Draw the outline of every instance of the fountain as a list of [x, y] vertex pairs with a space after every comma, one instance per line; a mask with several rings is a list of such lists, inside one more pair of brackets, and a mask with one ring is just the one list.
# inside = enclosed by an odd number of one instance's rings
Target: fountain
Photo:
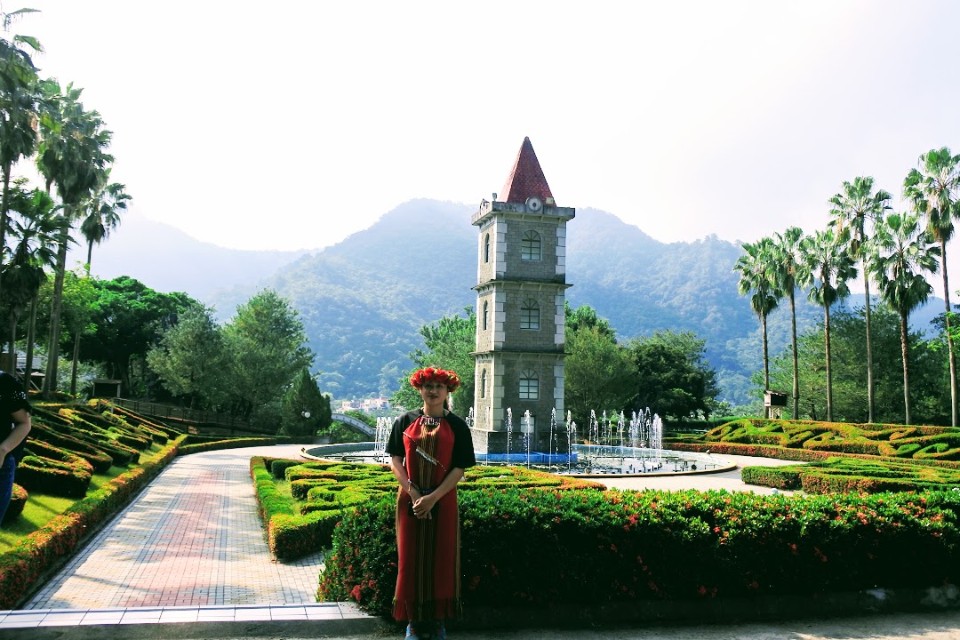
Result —
[[[725, 461], [706, 454], [670, 451], [662, 449], [663, 423], [659, 416], [647, 409], [632, 413], [628, 421], [624, 412], [608, 414], [605, 410], [598, 420], [595, 410], [591, 411], [585, 439], [578, 443], [576, 425], [569, 411], [561, 428], [566, 435], [567, 452], [555, 452], [554, 437], [559, 447], [562, 435], [558, 430], [556, 411], [552, 412], [549, 428], [548, 452], [532, 451], [533, 418], [530, 411], [525, 411], [520, 422], [522, 445], [521, 451], [510, 450], [513, 432], [512, 409], [506, 410], [507, 453], [476, 453], [478, 463], [486, 465], [517, 465], [570, 475], [620, 475], [669, 474], [691, 472], [708, 472], [729, 466]], [[386, 447], [392, 428], [393, 418], [381, 417], [377, 419], [374, 442], [314, 446], [304, 450], [304, 456], [387, 464]], [[474, 415], [472, 407], [464, 418], [469, 427], [473, 425]]]

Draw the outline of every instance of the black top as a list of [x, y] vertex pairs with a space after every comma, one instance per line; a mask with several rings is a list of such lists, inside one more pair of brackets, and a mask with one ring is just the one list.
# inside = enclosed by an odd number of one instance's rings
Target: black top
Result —
[[[451, 468], [460, 468], [465, 469], [476, 464], [471, 433], [465, 421], [460, 417], [449, 411], [444, 417], [453, 430], [454, 440]], [[405, 457], [405, 450], [403, 442], [403, 433], [423, 412], [418, 409], [407, 413], [399, 417], [394, 421], [390, 437], [387, 443], [386, 449], [387, 455]]]
[[[21, 384], [12, 375], [0, 370], [0, 416], [0, 420], [8, 421], [11, 432], [15, 426], [12, 419], [12, 414], [17, 411], [23, 409], [30, 412], [31, 408], [25, 391]], [[10, 453], [19, 461], [22, 457], [26, 442], [26, 438]], [[0, 441], [8, 435], [0, 430]]]

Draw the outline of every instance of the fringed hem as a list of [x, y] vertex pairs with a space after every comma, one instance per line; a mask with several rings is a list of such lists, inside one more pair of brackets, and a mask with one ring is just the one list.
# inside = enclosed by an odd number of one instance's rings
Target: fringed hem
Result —
[[453, 619], [458, 619], [462, 617], [462, 603], [459, 598], [420, 602], [401, 601], [395, 598], [393, 604], [393, 616], [395, 620], [400, 621], [446, 620]]

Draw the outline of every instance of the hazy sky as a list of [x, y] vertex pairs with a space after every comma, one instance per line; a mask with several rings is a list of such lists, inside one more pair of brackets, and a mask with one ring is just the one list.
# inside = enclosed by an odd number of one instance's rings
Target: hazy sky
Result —
[[383, 214], [408, 199], [423, 197], [475, 204], [501, 189], [525, 135], [530, 136], [558, 205], [607, 210], [661, 241], [694, 240], [713, 233], [727, 240], [752, 240], [796, 224], [811, 232], [827, 224], [829, 197], [857, 175], [871, 175], [899, 200], [903, 178], [922, 152], [945, 145], [960, 153], [960, 1], [878, 0], [585, 2], [501, 0], [479, 2], [237, 1], [24, 0], [17, 5], [4, 1], [5, 12], [28, 6], [42, 11], [18, 22], [12, 31], [38, 37], [47, 51], [36, 58], [42, 74], [82, 88], [85, 107], [98, 110], [113, 133], [114, 179], [127, 185], [134, 211], [221, 246], [250, 249], [321, 248], [372, 225]]

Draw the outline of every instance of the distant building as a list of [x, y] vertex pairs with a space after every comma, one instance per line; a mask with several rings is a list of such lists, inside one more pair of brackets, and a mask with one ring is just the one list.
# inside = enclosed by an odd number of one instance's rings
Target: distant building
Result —
[[392, 407], [389, 398], [383, 397], [377, 397], [379, 398], [366, 399], [361, 402], [361, 410], [367, 412], [371, 412], [383, 410], [388, 410]]
[[477, 299], [476, 306], [477, 326], [475, 356], [475, 417], [473, 439], [477, 452], [499, 453], [507, 450], [507, 408], [512, 412], [512, 432], [520, 434], [523, 413], [529, 410], [532, 420], [531, 445], [541, 451], [547, 451], [551, 414], [555, 409], [558, 421], [564, 421], [565, 293], [568, 286], [565, 277], [566, 255], [566, 223], [575, 216], [575, 209], [557, 206], [529, 139], [525, 137], [514, 166], [501, 193], [493, 195], [492, 201], [483, 200], [471, 223], [479, 229]]
[[360, 402], [353, 400], [342, 400], [340, 404], [339, 412], [342, 413], [353, 410], [360, 410]]
[[349, 411], [377, 412], [391, 409], [391, 403], [389, 398], [382, 397], [371, 398], [359, 400], [341, 400], [340, 405], [339, 412], [342, 413]]

